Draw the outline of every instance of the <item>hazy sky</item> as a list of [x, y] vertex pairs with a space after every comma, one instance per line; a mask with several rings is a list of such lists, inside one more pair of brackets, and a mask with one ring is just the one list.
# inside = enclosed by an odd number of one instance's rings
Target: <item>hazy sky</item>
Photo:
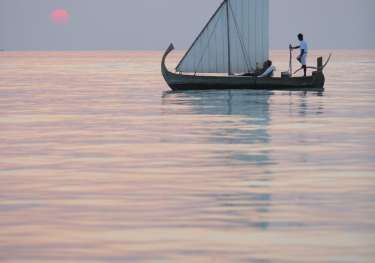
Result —
[[[165, 49], [170, 42], [174, 42], [176, 47], [180, 49], [187, 48], [191, 43], [222, 0], [71, 0], [0, 0], [0, 49], [13, 50], [73, 49], [77, 50], [110, 49]], [[375, 0], [270, 0], [270, 26], [271, 48], [286, 48], [298, 32], [304, 32], [312, 48], [326, 48], [330, 49], [339, 48], [375, 48], [374, 20]], [[67, 25], [59, 25], [52, 23], [49, 16], [51, 12], [58, 8], [63, 8], [69, 11], [71, 18]]]

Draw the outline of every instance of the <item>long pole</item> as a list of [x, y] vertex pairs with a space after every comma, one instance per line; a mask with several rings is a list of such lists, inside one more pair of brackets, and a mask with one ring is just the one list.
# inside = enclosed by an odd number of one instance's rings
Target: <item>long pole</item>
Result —
[[229, 0], [226, 0], [226, 8], [227, 26], [227, 32], [228, 54], [228, 75], [232, 75], [231, 64], [231, 56], [230, 35], [230, 29], [229, 12]]
[[293, 73], [292, 70], [292, 49], [290, 44], [289, 49], [290, 53], [289, 60], [289, 71], [291, 77]]

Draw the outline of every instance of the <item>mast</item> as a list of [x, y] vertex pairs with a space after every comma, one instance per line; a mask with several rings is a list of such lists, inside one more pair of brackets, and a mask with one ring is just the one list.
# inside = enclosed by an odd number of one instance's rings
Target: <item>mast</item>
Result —
[[227, 34], [228, 56], [228, 75], [232, 75], [231, 66], [231, 54], [230, 47], [231, 49], [230, 42], [230, 29], [229, 12], [229, 0], [226, 0], [226, 9], [227, 27]]

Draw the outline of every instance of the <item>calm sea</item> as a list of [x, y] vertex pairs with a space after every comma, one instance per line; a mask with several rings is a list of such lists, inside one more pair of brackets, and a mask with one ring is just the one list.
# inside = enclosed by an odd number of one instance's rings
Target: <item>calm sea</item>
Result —
[[[244, 262], [267, 263], [375, 262], [375, 51], [335, 51], [327, 72], [326, 92], [211, 91], [174, 93], [169, 91], [160, 74], [160, 52], [0, 52], [0, 263], [167, 262]], [[287, 69], [288, 52], [276, 51], [271, 54], [279, 72]], [[172, 67], [182, 53], [177, 51], [168, 61]], [[328, 50], [310, 53], [311, 59], [318, 55], [328, 56]]]

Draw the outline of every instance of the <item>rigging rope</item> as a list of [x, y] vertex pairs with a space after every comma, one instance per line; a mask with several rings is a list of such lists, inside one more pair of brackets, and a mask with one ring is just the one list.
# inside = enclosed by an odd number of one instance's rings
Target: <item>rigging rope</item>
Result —
[[[219, 20], [220, 22], [220, 17], [219, 18], [216, 22], [212, 31], [208, 39], [207, 44], [202, 53], [202, 56], [201, 56], [199, 61], [194, 68], [195, 68], [195, 73], [198, 71], [196, 70], [201, 64], [203, 60], [203, 58], [205, 54], [207, 49], [208, 49], [210, 42], [210, 41], [216, 30], [216, 28], [218, 24]], [[217, 65], [216, 66], [217, 68]]]

